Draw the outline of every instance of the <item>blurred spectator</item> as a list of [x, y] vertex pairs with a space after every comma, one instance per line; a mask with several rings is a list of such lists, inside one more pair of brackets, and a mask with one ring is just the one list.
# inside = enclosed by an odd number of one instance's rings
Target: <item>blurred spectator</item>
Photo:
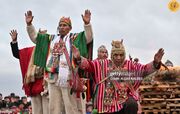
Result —
[[5, 105], [2, 94], [0, 92], [0, 109], [3, 108], [5, 108]]
[[28, 108], [30, 104], [31, 103], [27, 101], [27, 97], [25, 96], [24, 95], [21, 99], [23, 104], [24, 104], [24, 109], [28, 109]]
[[14, 97], [15, 95], [15, 93], [10, 93], [10, 97]]
[[5, 108], [10, 108], [10, 102], [11, 104], [10, 100], [10, 97], [9, 96], [5, 96], [4, 99], [5, 104]]
[[173, 67], [173, 63], [169, 60], [168, 59], [165, 63], [166, 67], [167, 66]]
[[91, 114], [93, 109], [93, 105], [92, 102], [88, 102], [86, 105], [86, 114]]
[[10, 99], [10, 108], [14, 106], [18, 107], [19, 103], [19, 101], [17, 101], [15, 96], [11, 96]]

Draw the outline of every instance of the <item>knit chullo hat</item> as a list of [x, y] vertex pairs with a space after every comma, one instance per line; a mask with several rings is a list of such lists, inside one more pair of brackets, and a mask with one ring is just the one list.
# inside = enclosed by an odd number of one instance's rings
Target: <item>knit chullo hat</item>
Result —
[[70, 26], [72, 28], [71, 20], [70, 17], [61, 17], [59, 23], [63, 22]]
[[125, 49], [123, 45], [123, 40], [119, 41], [118, 40], [116, 41], [113, 40], [111, 44], [112, 45], [111, 54], [111, 59], [113, 59], [114, 54], [120, 53], [124, 53], [125, 55]]

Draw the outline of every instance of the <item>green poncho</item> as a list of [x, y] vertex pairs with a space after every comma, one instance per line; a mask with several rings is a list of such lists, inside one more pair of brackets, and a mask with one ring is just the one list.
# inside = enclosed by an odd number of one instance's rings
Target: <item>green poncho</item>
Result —
[[[54, 38], [54, 35], [44, 34], [38, 34], [37, 39], [36, 47], [34, 57], [34, 64], [41, 67], [45, 68], [46, 66], [46, 61], [48, 54], [50, 43], [53, 36]], [[79, 49], [80, 53], [82, 56], [88, 58], [86, 57], [91, 57], [87, 54], [89, 54], [89, 49], [91, 50], [92, 48], [93, 47], [89, 48], [88, 47], [86, 43], [86, 39], [84, 31], [77, 34], [79, 35], [73, 40], [73, 44]], [[92, 54], [92, 51], [91, 52]]]

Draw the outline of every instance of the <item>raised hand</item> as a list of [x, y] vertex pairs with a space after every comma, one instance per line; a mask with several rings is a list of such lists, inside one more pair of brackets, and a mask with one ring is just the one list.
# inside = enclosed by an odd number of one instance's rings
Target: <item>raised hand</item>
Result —
[[16, 42], [17, 40], [17, 36], [18, 34], [16, 30], [14, 29], [12, 30], [11, 30], [9, 34], [10, 34], [11, 37], [13, 42]]
[[154, 62], [156, 63], [160, 63], [164, 54], [164, 49], [162, 48], [161, 47], [155, 55], [154, 58]]
[[30, 10], [26, 12], [25, 15], [26, 24], [29, 26], [30, 25], [32, 25], [32, 23], [34, 16], [32, 16], [32, 10], [31, 12]]
[[85, 10], [84, 15], [83, 14], [81, 15], [85, 25], [89, 24], [91, 19], [91, 14], [90, 10]]
[[78, 49], [79, 48], [77, 48], [73, 45], [72, 44], [72, 49], [73, 57], [76, 59], [80, 59], [81, 58], [80, 53]]

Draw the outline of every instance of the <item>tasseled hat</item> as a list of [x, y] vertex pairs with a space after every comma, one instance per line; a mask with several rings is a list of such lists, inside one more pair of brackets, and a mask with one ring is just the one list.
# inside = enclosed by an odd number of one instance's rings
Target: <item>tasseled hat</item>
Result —
[[113, 59], [113, 55], [116, 53], [120, 53], [124, 52], [125, 54], [125, 49], [123, 45], [123, 40], [119, 41], [115, 41], [113, 40], [111, 44], [112, 45], [111, 54], [111, 59]]
[[64, 17], [60, 18], [60, 19], [59, 23], [63, 22], [70, 26], [71, 28], [72, 26], [70, 17]]

